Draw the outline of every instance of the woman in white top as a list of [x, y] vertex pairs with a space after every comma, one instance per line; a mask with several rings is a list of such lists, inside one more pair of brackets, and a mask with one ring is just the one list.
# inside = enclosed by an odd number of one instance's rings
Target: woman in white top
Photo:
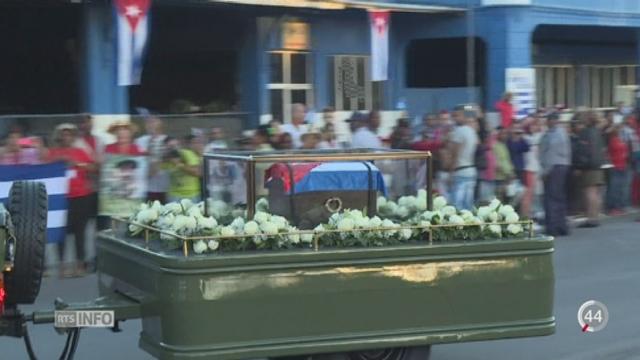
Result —
[[520, 210], [522, 215], [528, 217], [532, 217], [532, 208], [539, 208], [538, 193], [537, 189], [540, 182], [540, 176], [541, 166], [539, 160], [539, 145], [543, 134], [539, 119], [535, 118], [528, 118], [525, 123], [527, 129], [527, 133], [524, 137], [531, 149], [526, 153], [524, 158], [525, 162], [525, 193], [521, 201], [521, 206]]

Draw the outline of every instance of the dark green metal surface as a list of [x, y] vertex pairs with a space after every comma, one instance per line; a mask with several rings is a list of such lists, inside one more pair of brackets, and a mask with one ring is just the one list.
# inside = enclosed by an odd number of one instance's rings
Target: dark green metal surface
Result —
[[369, 349], [552, 334], [555, 328], [553, 313], [553, 241], [547, 238], [434, 245], [411, 245], [399, 247], [267, 252], [182, 257], [157, 254], [112, 236], [111, 232], [104, 232], [98, 242], [99, 278], [102, 295], [110, 295], [115, 289], [140, 303], [143, 328], [140, 346], [158, 358], [169, 359], [237, 359]]

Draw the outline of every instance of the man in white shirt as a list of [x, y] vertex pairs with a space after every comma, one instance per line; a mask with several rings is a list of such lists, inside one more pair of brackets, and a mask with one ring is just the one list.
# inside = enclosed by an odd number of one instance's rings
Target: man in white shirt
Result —
[[376, 133], [380, 123], [378, 112], [372, 111], [368, 116], [357, 112], [347, 121], [350, 123], [353, 134], [351, 144], [351, 148], [383, 148], [382, 142]]
[[210, 139], [211, 141], [207, 144], [205, 148], [204, 153], [209, 153], [214, 152], [219, 149], [228, 149], [228, 144], [225, 139], [225, 135], [223, 129], [219, 127], [212, 127], [210, 134]]
[[305, 123], [306, 107], [302, 104], [297, 103], [292, 105], [292, 118], [291, 123], [284, 124], [280, 126], [281, 133], [289, 133], [291, 136], [294, 148], [297, 149], [302, 146], [302, 142], [301, 138], [303, 134], [307, 133], [308, 131], [307, 125]]
[[139, 148], [143, 152], [148, 156], [149, 164], [148, 201], [159, 200], [157, 201], [166, 202], [166, 195], [169, 185], [169, 178], [167, 173], [159, 168], [160, 163], [162, 162], [166, 147], [164, 142], [167, 137], [162, 131], [162, 121], [157, 117], [150, 114], [144, 115], [145, 117], [145, 124], [146, 134], [136, 139], [135, 143]]
[[452, 167], [450, 170], [451, 178], [453, 182], [451, 192], [453, 203], [458, 209], [464, 209], [471, 210], [474, 205], [474, 194], [477, 177], [477, 170], [475, 166], [475, 154], [479, 139], [476, 131], [471, 125], [475, 119], [470, 115], [465, 114], [462, 110], [457, 110], [453, 112], [453, 117], [457, 125], [451, 132], [450, 139], [448, 146], [452, 156]]

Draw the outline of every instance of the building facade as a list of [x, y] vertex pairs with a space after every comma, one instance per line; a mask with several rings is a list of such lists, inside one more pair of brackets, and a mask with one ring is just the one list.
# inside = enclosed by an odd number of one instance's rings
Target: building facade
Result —
[[[46, 24], [55, 36], [64, 27], [73, 41], [59, 42], [68, 50], [74, 81], [47, 93], [38, 92], [39, 86], [53, 86], [46, 76], [57, 71], [55, 66], [39, 73], [40, 81], [26, 79], [29, 71], [0, 87], [0, 111], [5, 113], [88, 112], [99, 114], [124, 114], [139, 106], [146, 106], [161, 112], [169, 112], [173, 105], [191, 106], [198, 111], [241, 111], [250, 114], [246, 126], [254, 126], [268, 118], [289, 119], [288, 109], [292, 103], [303, 102], [316, 111], [330, 106], [340, 111], [405, 109], [412, 116], [451, 108], [462, 103], [480, 103], [489, 110], [508, 87], [507, 69], [521, 69], [535, 79], [534, 104], [541, 106], [564, 104], [569, 107], [612, 107], [617, 100], [625, 100], [638, 81], [640, 2], [625, 0], [350, 0], [262, 1], [238, 0], [182, 2], [155, 0], [151, 12], [150, 39], [141, 86], [118, 87], [115, 78], [115, 34], [112, 8], [108, 2], [60, 2], [45, 5], [16, 1], [1, 5], [6, 28], [3, 36], [14, 41], [6, 53], [2, 72], [8, 72], [26, 66], [44, 66], [50, 59], [26, 59], [25, 41], [48, 41], [44, 35], [28, 37], [29, 31], [36, 31]], [[389, 80], [375, 83], [370, 80], [370, 34], [367, 9], [391, 10]], [[29, 97], [51, 98], [50, 93], [70, 101], [63, 110], [23, 100]], [[43, 22], [23, 31], [19, 18], [35, 13]], [[65, 25], [52, 19], [61, 9], [65, 11]], [[19, 87], [21, 96], [12, 90]]]

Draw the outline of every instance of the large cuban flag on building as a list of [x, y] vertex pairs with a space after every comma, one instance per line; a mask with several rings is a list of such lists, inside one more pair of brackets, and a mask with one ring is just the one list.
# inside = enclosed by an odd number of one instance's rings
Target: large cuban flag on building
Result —
[[388, 79], [389, 42], [389, 32], [390, 12], [388, 11], [376, 10], [369, 10], [369, 16], [371, 32], [371, 81], [384, 81]]
[[114, 4], [116, 17], [118, 42], [117, 47], [117, 82], [119, 86], [127, 86], [140, 84], [143, 65], [143, 60], [149, 29], [149, 11], [152, 0], [114, 0]]
[[68, 182], [66, 165], [61, 162], [41, 165], [0, 165], [0, 201], [6, 205], [12, 183], [17, 180], [30, 180], [43, 182], [46, 186], [48, 197], [47, 240], [50, 243], [55, 243], [63, 241], [66, 235], [67, 207]]

